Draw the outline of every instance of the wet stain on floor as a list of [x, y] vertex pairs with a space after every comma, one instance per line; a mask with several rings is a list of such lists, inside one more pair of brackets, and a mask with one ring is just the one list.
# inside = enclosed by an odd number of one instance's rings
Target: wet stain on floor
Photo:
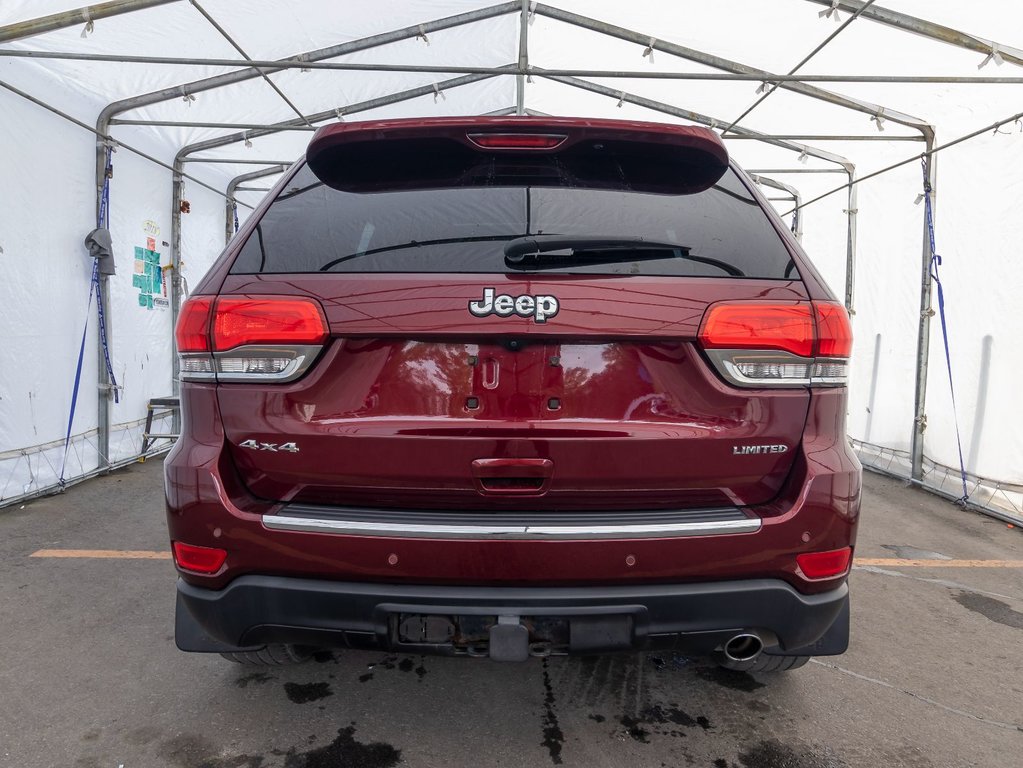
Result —
[[777, 740], [762, 741], [739, 754], [738, 759], [743, 768], [847, 768], [846, 763], [819, 750], [803, 747], [799, 751]]
[[393, 655], [387, 655], [379, 661], [366, 666], [372, 670], [378, 667], [385, 670], [392, 670], [396, 668], [397, 656]]
[[546, 657], [542, 659], [542, 672], [544, 691], [544, 710], [542, 718], [542, 732], [543, 736], [541, 744], [547, 749], [553, 764], [559, 764], [563, 762], [561, 754], [565, 737], [558, 720], [557, 714], [554, 708], [555, 699], [549, 669], [549, 663]]
[[676, 705], [665, 705], [656, 704], [645, 707], [636, 717], [623, 715], [619, 720], [627, 735], [634, 740], [643, 743], [649, 743], [649, 738], [653, 733], [682, 737], [688, 735], [683, 731], [671, 728], [654, 730], [651, 726], [663, 726], [678, 725], [687, 728], [699, 728], [705, 731], [711, 730], [712, 726], [708, 718], [702, 715], [693, 716], [682, 710]]
[[293, 749], [286, 752], [284, 768], [390, 768], [401, 762], [401, 750], [383, 742], [362, 743], [354, 739], [355, 729], [354, 724], [338, 730], [338, 736], [330, 744], [300, 753]]
[[330, 684], [326, 682], [317, 682], [304, 684], [292, 683], [285, 683], [284, 688], [289, 700], [294, 703], [298, 704], [302, 704], [320, 700], [333, 695]]
[[263, 684], [274, 679], [273, 676], [264, 672], [254, 672], [238, 678], [233, 683], [240, 688], [245, 688], [250, 684]]
[[999, 600], [981, 594], [969, 592], [963, 592], [954, 595], [954, 599], [961, 605], [969, 610], [984, 616], [991, 621], [1016, 629], [1023, 629], [1023, 613], [1014, 610], [1007, 604]]
[[643, 743], [649, 743], [650, 731], [642, 727], [643, 724], [641, 720], [628, 716], [622, 716], [619, 721], [625, 729], [626, 734], [636, 741]]
[[644, 709], [641, 714], [642, 719], [652, 724], [664, 724], [671, 723], [688, 727], [699, 727], [705, 730], [709, 730], [711, 726], [708, 718], [702, 715], [694, 717], [680, 709], [675, 705], [665, 706], [653, 705]]
[[720, 667], [701, 667], [695, 669], [697, 676], [704, 680], [715, 683], [732, 690], [744, 692], [752, 692], [765, 686], [765, 684], [758, 681], [748, 673], [739, 671], [725, 669]]

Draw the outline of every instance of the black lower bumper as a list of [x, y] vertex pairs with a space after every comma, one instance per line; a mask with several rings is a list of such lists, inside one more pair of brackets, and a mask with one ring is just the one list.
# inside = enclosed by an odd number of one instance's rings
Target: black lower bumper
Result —
[[566, 630], [566, 650], [590, 652], [627, 649], [672, 650], [693, 654], [709, 654], [738, 632], [757, 631], [764, 639], [770, 654], [831, 655], [844, 652], [848, 639], [848, 587], [844, 584], [832, 591], [804, 596], [783, 581], [766, 579], [695, 584], [546, 588], [431, 586], [351, 583], [252, 575], [240, 577], [221, 591], [208, 590], [178, 581], [176, 636], [178, 647], [185, 651], [222, 652], [280, 642], [313, 646], [456, 653], [459, 649], [458, 635], [443, 642], [408, 642], [398, 630], [398, 623], [408, 617], [437, 617], [437, 621], [474, 626], [497, 623], [499, 617], [518, 617], [532, 632], [559, 624]]

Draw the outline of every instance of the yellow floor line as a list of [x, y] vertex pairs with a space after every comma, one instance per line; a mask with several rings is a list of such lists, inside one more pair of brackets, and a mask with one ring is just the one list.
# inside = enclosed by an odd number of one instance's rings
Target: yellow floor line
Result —
[[167, 560], [171, 559], [171, 552], [165, 551], [102, 550], [43, 549], [32, 553], [29, 557], [42, 558], [76, 558], [99, 559], [140, 559]]
[[893, 567], [961, 568], [1023, 568], [1023, 560], [992, 560], [958, 559], [945, 560], [937, 559], [911, 559], [889, 558], [856, 558], [853, 564], [864, 566]]

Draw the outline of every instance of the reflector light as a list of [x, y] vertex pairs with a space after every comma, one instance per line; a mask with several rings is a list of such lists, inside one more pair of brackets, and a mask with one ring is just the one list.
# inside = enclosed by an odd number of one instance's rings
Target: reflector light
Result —
[[523, 133], [475, 133], [466, 135], [468, 139], [481, 148], [496, 149], [552, 149], [558, 147], [567, 139], [567, 135], [553, 134]]
[[196, 573], [209, 575], [218, 572], [226, 561], [227, 553], [225, 549], [213, 548], [188, 544], [178, 541], [173, 541], [172, 547], [175, 563], [180, 569]]
[[175, 331], [175, 336], [179, 353], [196, 352], [210, 352], [208, 336], [210, 312], [214, 298], [210, 296], [193, 296], [186, 300], [182, 306]]
[[796, 555], [796, 562], [801, 572], [807, 579], [814, 580], [832, 578], [843, 575], [848, 571], [852, 556], [852, 547], [845, 547], [841, 549], [821, 552], [805, 553]]
[[705, 349], [736, 349], [781, 350], [802, 357], [812, 357], [814, 340], [814, 320], [810, 303], [771, 304], [750, 302], [715, 303], [705, 313], [699, 334], [699, 340]]
[[750, 379], [765, 380], [772, 379], [782, 381], [793, 379], [808, 379], [810, 375], [810, 363], [792, 363], [757, 361], [745, 361], [741, 359], [734, 359], [733, 363], [736, 369], [745, 377]]
[[250, 344], [296, 344], [313, 345], [322, 344], [329, 336], [328, 326], [319, 303], [312, 299], [301, 297], [222, 297], [216, 301], [212, 332], [214, 350], [223, 351]]
[[818, 341], [817, 355], [823, 357], [850, 357], [852, 349], [852, 331], [848, 315], [844, 307], [838, 304], [817, 302], [813, 302], [816, 314]]
[[218, 367], [219, 372], [227, 374], [242, 374], [275, 375], [282, 373], [294, 362], [295, 358], [286, 356], [269, 357], [234, 357], [220, 359]]

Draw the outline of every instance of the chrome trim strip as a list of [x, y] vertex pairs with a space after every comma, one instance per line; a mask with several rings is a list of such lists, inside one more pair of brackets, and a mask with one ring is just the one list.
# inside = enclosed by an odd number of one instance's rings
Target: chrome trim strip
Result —
[[384, 523], [275, 515], [264, 515], [263, 520], [264, 527], [279, 530], [327, 533], [347, 535], [450, 539], [622, 539], [660, 537], [668, 538], [757, 532], [763, 523], [757, 518], [710, 522], [688, 522], [670, 523], [574, 526], [512, 525], [444, 525]]

